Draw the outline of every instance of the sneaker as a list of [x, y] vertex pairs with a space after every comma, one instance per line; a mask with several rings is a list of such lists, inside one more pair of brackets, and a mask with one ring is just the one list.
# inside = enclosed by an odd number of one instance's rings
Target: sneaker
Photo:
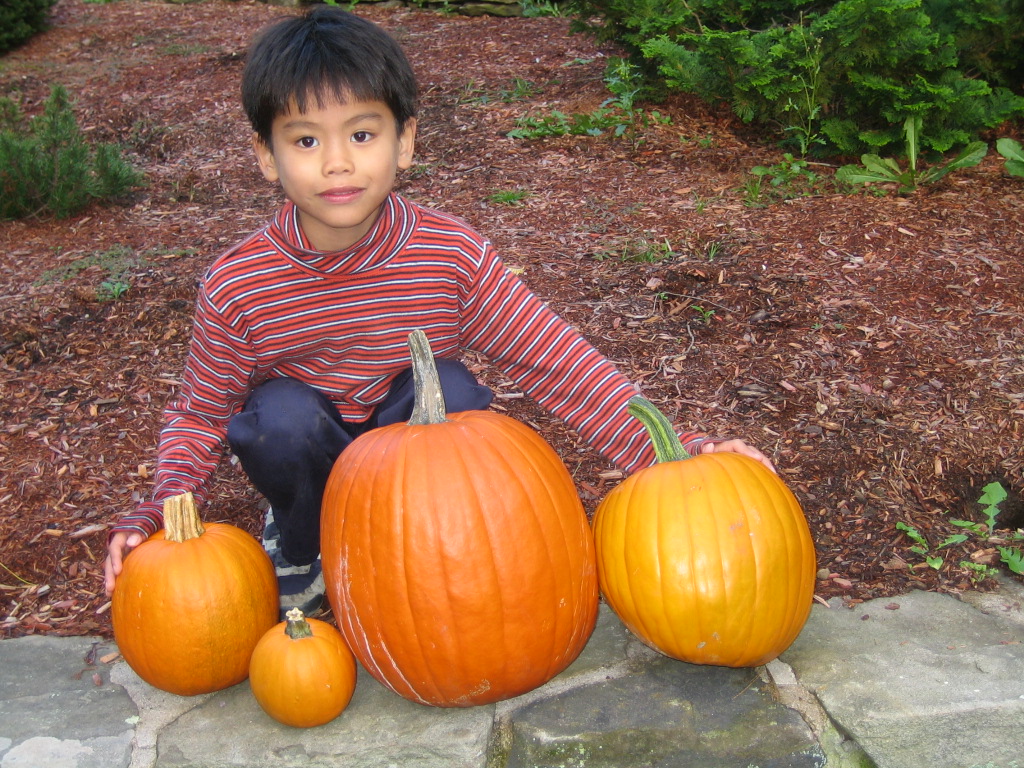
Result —
[[298, 608], [307, 616], [317, 612], [323, 604], [325, 595], [325, 586], [320, 556], [310, 565], [297, 566], [290, 563], [283, 556], [280, 545], [280, 533], [273, 516], [273, 509], [269, 508], [267, 514], [262, 539], [263, 547], [273, 563], [278, 580], [281, 620], [285, 619], [287, 612], [293, 608]]

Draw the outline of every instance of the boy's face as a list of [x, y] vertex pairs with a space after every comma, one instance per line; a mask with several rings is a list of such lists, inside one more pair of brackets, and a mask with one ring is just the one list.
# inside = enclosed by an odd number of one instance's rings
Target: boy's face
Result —
[[296, 205], [303, 230], [315, 249], [323, 251], [343, 250], [359, 241], [372, 228], [382, 204], [392, 190], [398, 169], [409, 169], [412, 160], [416, 126], [415, 119], [409, 119], [399, 135], [393, 113], [384, 102], [350, 100], [346, 103], [334, 102], [322, 108], [311, 98], [305, 112], [299, 113], [295, 107], [273, 120], [271, 146], [264, 145], [254, 133], [253, 144], [262, 173], [270, 182], [280, 182], [286, 196]]

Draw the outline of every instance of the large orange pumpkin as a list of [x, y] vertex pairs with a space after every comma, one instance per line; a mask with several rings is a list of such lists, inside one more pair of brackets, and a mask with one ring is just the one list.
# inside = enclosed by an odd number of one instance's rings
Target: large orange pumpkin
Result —
[[283, 724], [302, 728], [322, 725], [334, 719], [345, 709], [352, 697], [356, 682], [356, 666], [354, 657], [336, 628], [325, 622], [305, 617], [300, 609], [294, 608], [287, 613], [286, 620], [273, 627], [261, 638], [252, 655], [249, 671], [250, 685], [255, 698], [266, 713]]
[[487, 410], [446, 415], [426, 335], [416, 332], [410, 337], [418, 402], [410, 422], [374, 429], [355, 440], [337, 461], [326, 488], [321, 529], [322, 557], [328, 596], [342, 632], [359, 661], [376, 679], [411, 701], [441, 706], [472, 706], [516, 696], [543, 684], [573, 661], [586, 643], [596, 620], [598, 597], [592, 534], [570, 476], [557, 455], [533, 430], [515, 420]]
[[165, 691], [181, 695], [208, 693], [239, 683], [247, 677], [250, 655], [262, 635], [279, 620], [278, 590], [274, 566], [258, 542], [249, 534], [229, 524], [215, 523], [202, 527], [190, 492], [167, 499], [164, 507], [165, 527], [128, 553], [114, 591], [111, 609], [115, 642], [130, 667], [146, 682]]
[[660, 463], [635, 473], [608, 494], [599, 506], [593, 519], [601, 590], [608, 603], [631, 631], [662, 653], [691, 663], [741, 667], [760, 665], [774, 659], [794, 641], [810, 613], [815, 576], [815, 552], [808, 526], [799, 504], [780, 478], [758, 461], [739, 454], [723, 452], [687, 457], [669, 421], [650, 402], [636, 397], [629, 405], [630, 412], [645, 423], [653, 438]]

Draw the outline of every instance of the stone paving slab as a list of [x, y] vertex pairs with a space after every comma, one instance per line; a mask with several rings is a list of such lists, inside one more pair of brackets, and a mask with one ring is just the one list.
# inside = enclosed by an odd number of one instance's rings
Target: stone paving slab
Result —
[[131, 760], [134, 725], [138, 718], [139, 710], [121, 687], [109, 683], [111, 668], [100, 663], [86, 664], [87, 654], [103, 646], [90, 638], [60, 638], [41, 636], [3, 641], [0, 668], [0, 768], [119, 768], [128, 766]]
[[925, 592], [875, 600], [846, 609], [837, 599], [829, 607], [815, 606], [809, 624], [781, 659], [793, 669], [798, 682], [811, 691], [840, 730], [851, 737], [879, 768], [1024, 768], [1024, 625], [1022, 607], [1024, 592], [1018, 583], [1006, 581], [1001, 595], [971, 598], [985, 610], [948, 596]]
[[485, 765], [487, 747], [493, 716], [493, 706], [467, 709], [439, 709], [408, 702], [374, 681], [361, 669], [362, 676], [351, 703], [338, 719], [321, 727], [301, 729], [279, 724], [261, 711], [246, 682], [208, 699], [166, 727], [158, 738], [156, 767], [191, 766], [206, 768], [237, 766], [292, 768], [330, 768], [334, 766], [358, 766], [362, 768], [481, 768]]
[[469, 709], [437, 709], [407, 702], [362, 673], [351, 705], [337, 720], [315, 729], [294, 729], [277, 723], [261, 712], [246, 682], [220, 693], [181, 698], [149, 687], [124, 663], [87, 663], [116, 649], [89, 638], [28, 637], [0, 642], [0, 768], [154, 768], [158, 767], [331, 768], [604, 768], [812, 768], [1024, 768], [1024, 586], [1008, 580], [997, 594], [970, 593], [963, 598], [921, 592], [847, 607], [838, 601], [814, 607], [805, 630], [781, 659], [756, 671], [691, 666], [662, 657], [632, 637], [607, 607], [602, 607], [596, 631], [578, 661], [548, 684], [517, 699]]
[[[700, 762], [701, 768], [818, 766], [813, 738], [797, 713], [778, 704], [754, 670], [722, 670], [681, 664], [656, 654], [630, 635], [610, 610], [603, 606], [595, 633], [577, 661], [551, 682], [523, 696], [494, 705], [462, 709], [441, 709], [410, 703], [378, 684], [362, 670], [351, 705], [333, 722], [317, 728], [297, 729], [276, 723], [258, 707], [247, 682], [213, 694], [185, 698], [159, 691], [141, 681], [124, 662], [85, 668], [82, 660], [95, 642], [86, 638], [24, 638], [0, 643], [4, 671], [0, 726], [0, 768], [35, 767], [221, 768], [233, 765], [248, 768], [333, 768], [512, 768], [516, 766], [645, 766], [678, 765], [716, 754], [714, 763]], [[547, 748], [552, 737], [560, 743], [561, 756]], [[788, 757], [803, 751], [812, 757], [794, 762]]]
[[502, 726], [507, 733], [508, 753], [506, 768], [619, 768], [630, 765], [672, 768], [683, 766], [715, 766], [719, 768], [821, 768], [826, 761], [810, 729], [798, 713], [774, 702], [756, 670], [697, 667], [656, 656], [618, 679], [604, 680], [532, 703], [516, 711]]

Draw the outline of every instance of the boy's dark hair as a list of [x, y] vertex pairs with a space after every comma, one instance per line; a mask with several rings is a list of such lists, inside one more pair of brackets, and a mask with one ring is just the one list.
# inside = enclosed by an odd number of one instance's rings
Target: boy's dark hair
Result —
[[312, 98], [319, 107], [336, 100], [380, 101], [388, 105], [395, 117], [399, 133], [416, 111], [417, 87], [411, 65], [397, 42], [377, 24], [333, 6], [317, 5], [307, 13], [276, 22], [259, 34], [249, 51], [242, 78], [242, 103], [253, 129], [265, 145], [270, 146], [272, 121], [288, 111], [293, 102], [301, 113]]

